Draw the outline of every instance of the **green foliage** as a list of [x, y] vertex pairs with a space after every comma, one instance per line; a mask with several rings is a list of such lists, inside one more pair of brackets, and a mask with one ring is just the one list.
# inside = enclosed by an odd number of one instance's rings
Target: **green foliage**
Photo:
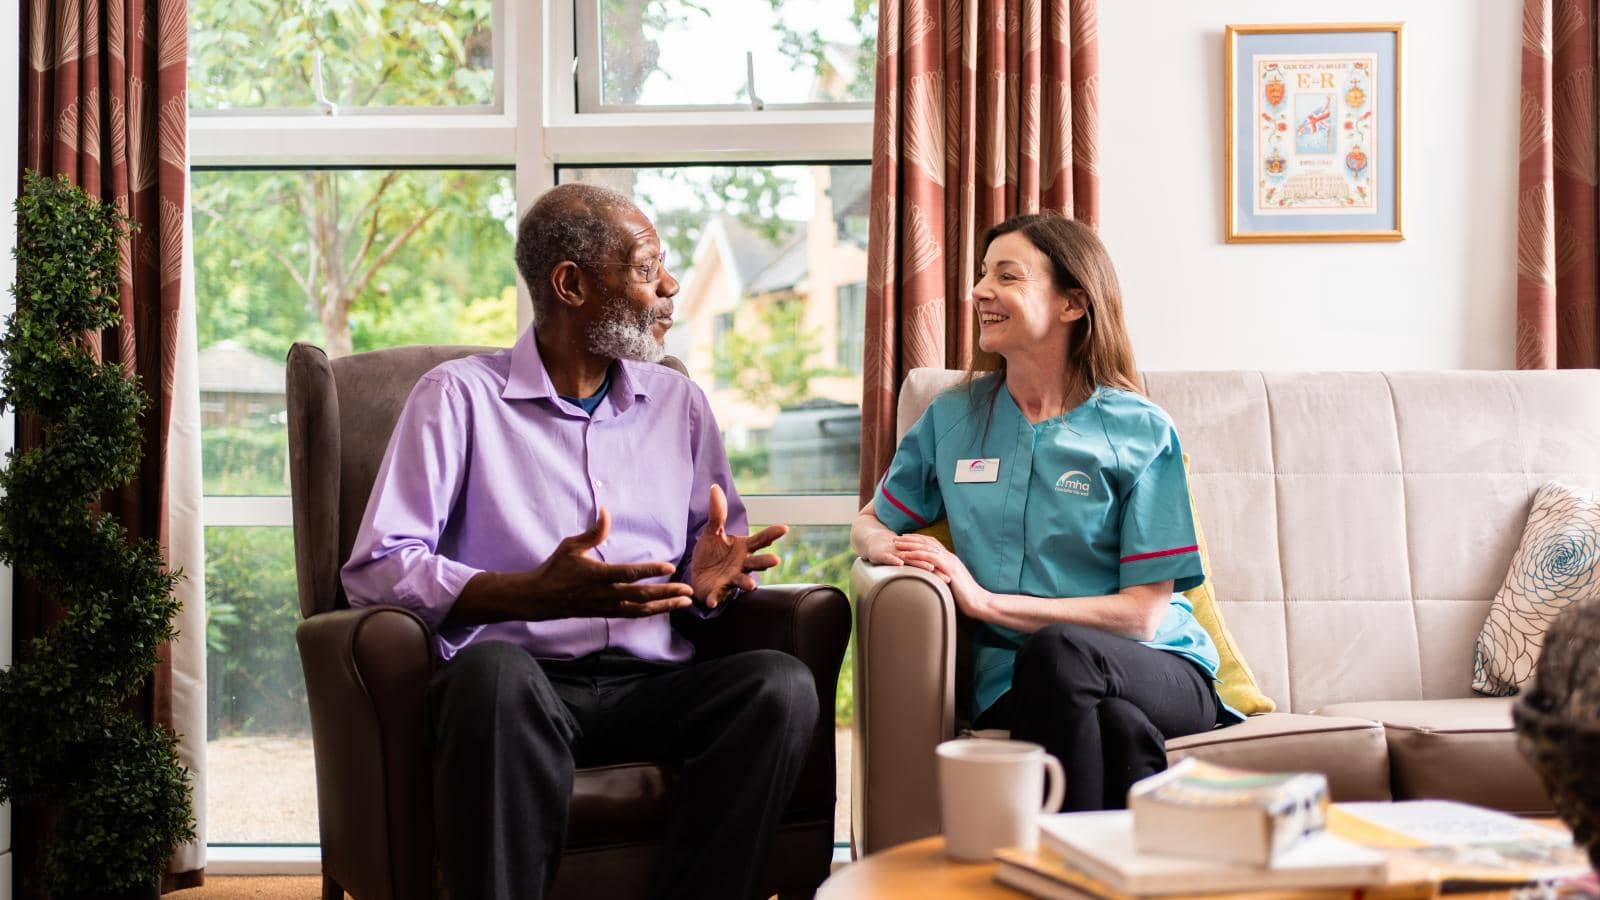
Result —
[[[814, 583], [834, 585], [848, 594], [850, 570], [856, 556], [848, 544], [848, 529], [841, 526], [796, 526], [773, 547], [780, 557], [780, 565], [762, 574], [762, 581], [767, 584]], [[836, 724], [842, 727], [850, 726], [853, 713], [853, 660], [855, 639], [853, 633], [842, 666], [835, 699]]]
[[316, 53], [321, 52], [325, 96], [340, 107], [485, 105], [494, 102], [491, 22], [492, 0], [452, 0], [448, 3], [425, 0], [196, 0], [190, 3], [189, 86], [193, 106], [200, 109], [302, 107], [316, 103], [313, 87]]
[[[780, 33], [780, 52], [792, 60], [791, 67], [795, 69], [808, 65], [814, 68], [822, 89], [817, 100], [825, 102], [872, 101], [875, 87], [877, 26], [877, 3], [873, 0], [851, 0], [850, 23], [859, 36], [855, 45], [847, 48], [839, 47], [830, 55], [828, 42], [816, 31], [801, 31], [779, 21], [774, 27]], [[768, 0], [773, 12], [778, 13], [782, 8], [782, 0]], [[833, 86], [841, 79], [846, 79], [839, 89]], [[840, 68], [841, 63], [851, 68], [848, 72]]]
[[758, 490], [766, 486], [770, 470], [770, 456], [767, 447], [758, 447], [753, 449], [737, 450], [730, 450], [727, 454], [734, 482], [744, 490]]
[[205, 477], [204, 493], [212, 496], [243, 495], [267, 496], [285, 493], [287, 482], [287, 433], [282, 425], [217, 426], [206, 429], [202, 446], [202, 471]]
[[[510, 176], [501, 172], [465, 172], [308, 170], [288, 172], [197, 172], [194, 187], [197, 292], [203, 305], [198, 338], [202, 348], [228, 337], [261, 354], [281, 359], [294, 340], [311, 340], [335, 356], [397, 344], [466, 342], [487, 336], [502, 346], [514, 340], [515, 304], [509, 301], [499, 319], [504, 333], [491, 334], [482, 326], [486, 311], [469, 309], [475, 303], [499, 301], [514, 284], [511, 227], [515, 204]], [[464, 329], [464, 308], [478, 324]]]
[[128, 482], [138, 465], [145, 396], [115, 363], [99, 363], [84, 336], [118, 323], [119, 246], [132, 223], [61, 178], [52, 181], [29, 171], [18, 204], [16, 308], [0, 341], [0, 403], [40, 424], [43, 446], [13, 456], [0, 477], [0, 560], [32, 579], [67, 612], [51, 633], [30, 641], [14, 667], [0, 673], [0, 799], [55, 805], [63, 811], [48, 856], [50, 893], [57, 898], [99, 895], [149, 884], [159, 878], [174, 847], [194, 837], [187, 774], [178, 762], [174, 734], [136, 721], [123, 707], [158, 662], [157, 648], [176, 634], [170, 623], [179, 606], [171, 591], [178, 576], [166, 570], [156, 542], [131, 542], [120, 524], [90, 506], [101, 493]]
[[756, 406], [791, 406], [810, 398], [812, 379], [844, 373], [834, 368], [811, 364], [821, 350], [816, 332], [803, 329], [804, 304], [797, 299], [761, 301], [757, 302], [756, 327], [748, 331], [737, 326], [725, 333], [723, 345], [713, 348], [715, 374], [719, 382], [733, 385], [746, 401]]
[[304, 679], [293, 635], [300, 620], [291, 534], [288, 528], [206, 528], [207, 581], [208, 733], [212, 737], [243, 734], [306, 734], [309, 730]]

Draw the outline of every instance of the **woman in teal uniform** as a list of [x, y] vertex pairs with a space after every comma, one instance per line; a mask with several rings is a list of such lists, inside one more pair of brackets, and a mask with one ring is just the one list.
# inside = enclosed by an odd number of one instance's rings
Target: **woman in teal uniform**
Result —
[[[1178, 436], [1168, 415], [1142, 395], [1124, 323], [1117, 280], [1105, 248], [1089, 228], [1064, 216], [1017, 216], [988, 231], [973, 300], [979, 320], [979, 346], [1003, 360], [996, 373], [973, 373], [966, 384], [938, 396], [902, 440], [888, 471], [852, 528], [852, 548], [871, 563], [919, 566], [946, 581], [961, 611], [978, 622], [973, 650], [975, 727], [1009, 729], [1016, 738], [1042, 743], [1066, 767], [1068, 810], [1122, 808], [1132, 782], [1166, 768], [1164, 740], [1212, 728], [1233, 716], [1216, 694], [1217, 652], [1181, 593], [1204, 581]], [[913, 532], [942, 517], [947, 518], [954, 548]]]

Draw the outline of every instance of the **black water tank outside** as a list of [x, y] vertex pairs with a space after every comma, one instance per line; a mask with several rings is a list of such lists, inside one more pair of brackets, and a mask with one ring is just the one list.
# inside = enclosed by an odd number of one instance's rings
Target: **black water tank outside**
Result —
[[861, 423], [859, 405], [818, 398], [792, 407], [783, 407], [775, 418], [768, 436], [771, 487], [776, 492], [853, 492], [857, 489]]

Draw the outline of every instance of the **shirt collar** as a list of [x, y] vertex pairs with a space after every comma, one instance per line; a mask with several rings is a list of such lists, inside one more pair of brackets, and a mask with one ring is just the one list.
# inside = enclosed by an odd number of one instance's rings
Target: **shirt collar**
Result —
[[[558, 397], [538, 349], [534, 327], [529, 326], [510, 350], [508, 380], [500, 395], [504, 400], [554, 398]], [[650, 399], [650, 393], [645, 384], [645, 379], [638, 377], [638, 367], [652, 364], [619, 359], [606, 400], [614, 404], [619, 412], [629, 407], [635, 398]]]
[[502, 399], [522, 399], [555, 398], [557, 395], [540, 355], [535, 337], [535, 329], [529, 326], [510, 350], [509, 361], [509, 371], [506, 384], [501, 393]]

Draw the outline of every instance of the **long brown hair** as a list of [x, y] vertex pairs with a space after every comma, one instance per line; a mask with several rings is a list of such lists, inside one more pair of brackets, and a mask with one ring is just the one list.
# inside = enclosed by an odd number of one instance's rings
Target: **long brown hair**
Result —
[[[1103, 386], [1143, 393], [1123, 315], [1120, 286], [1107, 249], [1089, 226], [1058, 213], [1045, 212], [1012, 217], [990, 228], [982, 237], [979, 259], [986, 255], [988, 247], [1001, 235], [1019, 232], [1051, 261], [1053, 287], [1061, 294], [1080, 288], [1084, 294], [1085, 315], [1077, 320], [1069, 339], [1064, 389], [1066, 398]], [[971, 368], [968, 377], [969, 390], [987, 375], [994, 375], [985, 412], [986, 420], [1005, 378], [1005, 360], [998, 358], [993, 369]]]

